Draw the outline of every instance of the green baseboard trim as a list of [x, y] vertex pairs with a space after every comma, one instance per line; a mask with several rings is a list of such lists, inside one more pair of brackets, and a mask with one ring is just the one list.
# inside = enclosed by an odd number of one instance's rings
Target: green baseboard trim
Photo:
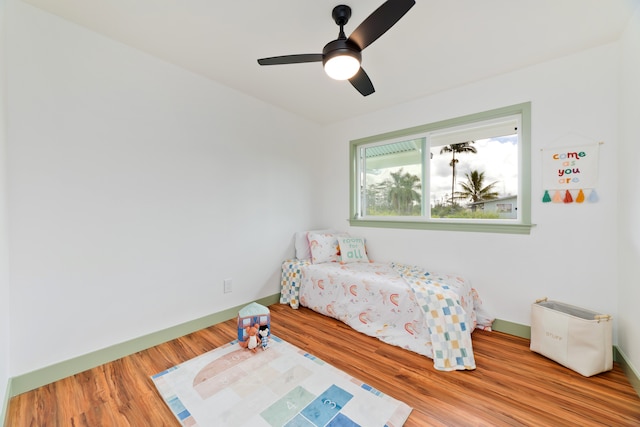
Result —
[[0, 413], [0, 421], [2, 426], [7, 426], [6, 422], [6, 418], [8, 411], [8, 406], [10, 398], [12, 397], [11, 390], [12, 379], [10, 378], [9, 377], [7, 384], [3, 402], [2, 409]]
[[515, 323], [504, 320], [499, 319], [495, 319], [492, 325], [492, 328], [494, 331], [501, 332], [511, 335], [517, 336], [522, 338], [531, 339], [531, 330], [530, 326]]
[[[152, 347], [236, 317], [239, 310], [247, 304], [243, 304], [216, 313], [140, 337], [80, 356], [24, 374], [11, 378], [10, 383], [9, 398], [84, 371]], [[254, 301], [266, 306], [279, 302], [280, 294], [275, 294]]]
[[640, 373], [636, 372], [632, 365], [628, 361], [627, 356], [616, 346], [614, 346], [614, 359], [620, 366], [629, 380], [639, 397], [640, 395]]

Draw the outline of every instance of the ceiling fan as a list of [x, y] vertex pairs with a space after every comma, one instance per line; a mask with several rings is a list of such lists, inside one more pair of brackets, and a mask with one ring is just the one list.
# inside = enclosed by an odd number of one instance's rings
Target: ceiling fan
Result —
[[370, 79], [361, 66], [361, 52], [380, 37], [401, 19], [415, 4], [415, 0], [388, 0], [364, 20], [351, 34], [348, 39], [345, 35], [344, 28], [351, 16], [351, 8], [346, 5], [337, 5], [332, 12], [332, 17], [340, 29], [338, 37], [324, 46], [322, 53], [312, 54], [301, 54], [280, 56], [258, 59], [259, 65], [275, 65], [314, 62], [322, 62], [326, 73], [331, 77], [338, 80], [347, 80], [364, 96], [372, 94], [375, 90]]

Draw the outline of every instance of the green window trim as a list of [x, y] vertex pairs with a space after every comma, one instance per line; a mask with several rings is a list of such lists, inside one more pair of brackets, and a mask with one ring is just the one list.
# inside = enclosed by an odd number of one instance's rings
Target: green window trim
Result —
[[[404, 129], [372, 136], [350, 141], [350, 173], [349, 177], [350, 193], [350, 207], [349, 222], [351, 226], [406, 229], [501, 233], [508, 234], [530, 234], [530, 229], [535, 226], [531, 222], [531, 102], [514, 105], [437, 122]], [[521, 162], [519, 166], [520, 182], [521, 211], [517, 222], [483, 222], [462, 219], [436, 220], [429, 220], [412, 218], [407, 220], [358, 218], [358, 200], [360, 193], [358, 187], [358, 150], [362, 145], [415, 135], [486, 120], [496, 119], [515, 114], [521, 115], [521, 135], [520, 142]]]

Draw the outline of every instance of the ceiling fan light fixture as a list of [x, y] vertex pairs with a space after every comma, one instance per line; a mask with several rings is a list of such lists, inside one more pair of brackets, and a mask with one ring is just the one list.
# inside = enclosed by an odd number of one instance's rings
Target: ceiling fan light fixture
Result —
[[359, 71], [362, 57], [359, 48], [347, 39], [340, 38], [327, 44], [323, 50], [323, 64], [325, 71], [329, 77], [338, 80], [346, 80], [351, 78]]
[[375, 41], [397, 23], [415, 4], [415, 0], [387, 0], [368, 16], [347, 38], [344, 32], [344, 27], [348, 22], [351, 16], [351, 8], [346, 5], [336, 5], [332, 12], [332, 18], [340, 28], [338, 38], [325, 45], [321, 54], [306, 54], [288, 55], [258, 59], [258, 65], [264, 65], [291, 64], [313, 62], [322, 62], [326, 73], [332, 78], [338, 80], [348, 80], [355, 89], [364, 97], [376, 92], [368, 75], [361, 66], [362, 50]]
[[342, 53], [331, 57], [325, 61], [324, 68], [328, 76], [336, 80], [347, 80], [354, 76], [360, 68], [360, 60], [349, 53]]

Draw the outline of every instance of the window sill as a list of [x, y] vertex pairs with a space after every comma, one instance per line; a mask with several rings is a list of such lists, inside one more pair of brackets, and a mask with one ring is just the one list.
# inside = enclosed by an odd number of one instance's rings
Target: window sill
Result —
[[491, 223], [470, 223], [468, 222], [462, 223], [426, 221], [404, 221], [364, 219], [349, 219], [350, 226], [359, 227], [368, 227], [385, 228], [408, 229], [451, 231], [474, 232], [528, 235], [535, 224]]

